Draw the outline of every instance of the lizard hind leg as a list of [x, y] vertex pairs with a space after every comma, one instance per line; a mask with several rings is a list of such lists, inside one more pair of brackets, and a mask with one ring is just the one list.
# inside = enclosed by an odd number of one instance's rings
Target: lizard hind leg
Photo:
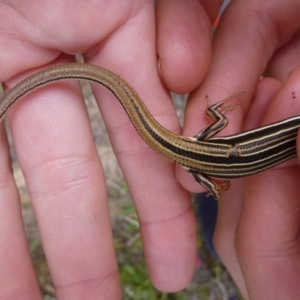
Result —
[[225, 115], [226, 112], [232, 110], [234, 106], [239, 105], [239, 102], [235, 103], [227, 105], [228, 106], [223, 106], [226, 102], [241, 94], [245, 93], [244, 92], [240, 92], [232, 95], [221, 101], [216, 103], [216, 104], [210, 106], [209, 104], [209, 100], [208, 96], [206, 96], [207, 104], [206, 113], [211, 120], [215, 122], [203, 129], [195, 136], [196, 140], [200, 141], [202, 140], [206, 140], [213, 136], [219, 132], [227, 126], [228, 122], [228, 120]]
[[217, 200], [221, 199], [220, 198], [220, 192], [223, 191], [228, 190], [230, 186], [230, 181], [228, 180], [224, 180], [220, 182], [217, 182], [212, 180], [207, 176], [201, 173], [196, 172], [196, 171], [191, 170], [189, 171], [197, 182], [207, 189], [207, 195], [211, 195]]

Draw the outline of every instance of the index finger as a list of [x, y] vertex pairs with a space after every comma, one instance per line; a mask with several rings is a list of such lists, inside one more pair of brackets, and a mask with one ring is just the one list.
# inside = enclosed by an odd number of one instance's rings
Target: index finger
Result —
[[[196, 230], [194, 217], [189, 195], [178, 183], [174, 175], [174, 164], [161, 157], [149, 148], [139, 136], [120, 105], [114, 98], [109, 101], [112, 96], [99, 86], [94, 86], [93, 89], [107, 126], [115, 152], [125, 176], [139, 216], [140, 226], [146, 257], [152, 282], [160, 289], [166, 291], [174, 291], [182, 288], [191, 280], [196, 263]], [[157, 68], [155, 37], [154, 8], [149, 3], [138, 8], [140, 10], [123, 27], [113, 33], [99, 51], [87, 56], [88, 63], [104, 66], [125, 78], [135, 89], [157, 121], [170, 130], [178, 133], [180, 129], [174, 108], [168, 94], [161, 83]]]

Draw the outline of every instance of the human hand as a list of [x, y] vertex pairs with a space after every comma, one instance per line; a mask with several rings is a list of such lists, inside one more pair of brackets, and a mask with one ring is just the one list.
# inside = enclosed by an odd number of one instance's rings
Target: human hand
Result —
[[[192, 136], [211, 122], [203, 117], [206, 106], [205, 95], [209, 95], [212, 104], [240, 91], [247, 92], [238, 100], [243, 99], [240, 106], [236, 106], [233, 111], [227, 113], [229, 124], [220, 135], [227, 135], [283, 119], [300, 112], [297, 90], [299, 79], [299, 70], [295, 71], [281, 87], [281, 81], [286, 78], [290, 71], [299, 66], [299, 35], [295, 35], [300, 29], [300, 5], [298, 1], [233, 1], [222, 17], [213, 45], [213, 56], [205, 78], [201, 85], [191, 96], [187, 105], [184, 135]], [[298, 285], [299, 273], [298, 237], [299, 227], [299, 166], [294, 162], [289, 162], [243, 180], [233, 180], [229, 191], [223, 193], [219, 206], [218, 220], [214, 239], [217, 252], [235, 280], [246, 299], [299, 299], [300, 290]], [[178, 79], [178, 73], [183, 77], [192, 72], [193, 66], [188, 64], [182, 73], [174, 71], [174, 64], [168, 74], [165, 70], [170, 64], [165, 62], [166, 67], [162, 66], [163, 77], [170, 87], [183, 82]], [[185, 172], [179, 169], [178, 178], [188, 190], [203, 191]], [[189, 32], [194, 33], [199, 27], [199, 19], [193, 17], [197, 10], [193, 10], [190, 20], [196, 19], [194, 26], [190, 26]], [[273, 78], [264, 79], [257, 84], [259, 78], [264, 71]], [[165, 42], [163, 52], [168, 53], [170, 45]], [[196, 5], [199, 1], [187, 1], [188, 6]], [[174, 19], [174, 3], [171, 8], [164, 6], [164, 10], [172, 10]], [[174, 34], [181, 31], [174, 27]], [[171, 61], [178, 61], [175, 57], [171, 57]], [[249, 108], [254, 91], [255, 96]], [[161, 1], [167, 3], [171, 6], [171, 1]], [[291, 92], [295, 92], [295, 100]], [[177, 74], [170, 79], [171, 74]], [[188, 49], [184, 55], [188, 56]], [[203, 78], [198, 77], [200, 83]], [[219, 1], [214, 1], [217, 6]], [[162, 21], [167, 23], [168, 19]]]
[[[112, 240], [104, 177], [95, 148], [88, 118], [78, 83], [63, 82], [44, 88], [27, 97], [15, 106], [9, 115], [11, 129], [20, 164], [23, 171], [36, 215], [42, 240], [58, 299], [121, 299], [120, 285]], [[161, 83], [157, 70], [154, 9], [152, 1], [45, 1], [18, 2], [1, 0], [0, 5], [0, 81], [4, 83], [5, 89], [10, 89], [20, 80], [37, 70], [53, 64], [74, 61], [76, 53], [83, 53], [86, 62], [105, 67], [121, 75], [135, 88], [159, 122], [174, 132], [180, 133], [179, 124], [168, 95]], [[116, 99], [101, 87], [92, 86], [106, 123], [113, 146], [127, 181], [138, 212], [145, 253], [152, 281], [160, 289], [170, 291], [180, 289], [190, 281], [196, 263], [195, 220], [188, 193], [179, 185], [174, 177], [174, 165], [150, 150], [137, 134]], [[0, 298], [11, 298], [42, 299], [31, 263], [22, 222], [18, 195], [10, 165], [9, 152], [3, 125], [1, 131], [0, 155], [2, 163], [0, 171], [1, 185], [1, 211], [0, 234], [3, 238], [0, 248], [1, 273]]]

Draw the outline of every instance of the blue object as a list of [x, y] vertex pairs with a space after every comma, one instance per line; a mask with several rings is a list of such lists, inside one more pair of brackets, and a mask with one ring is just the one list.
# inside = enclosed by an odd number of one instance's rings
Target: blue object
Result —
[[196, 196], [197, 202], [196, 200], [197, 206], [197, 214], [200, 221], [203, 233], [205, 243], [209, 251], [213, 257], [219, 261], [221, 261], [220, 260], [216, 251], [215, 250], [213, 243], [213, 236], [215, 228], [217, 218], [218, 208], [218, 202], [211, 196], [206, 197], [206, 193], [201, 193]]

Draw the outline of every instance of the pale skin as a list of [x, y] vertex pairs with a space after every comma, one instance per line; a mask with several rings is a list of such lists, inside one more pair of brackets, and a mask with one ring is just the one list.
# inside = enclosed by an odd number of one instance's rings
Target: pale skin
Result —
[[[207, 125], [207, 119], [199, 117], [206, 106], [204, 95], [209, 94], [212, 104], [235, 92], [246, 91], [242, 103], [227, 114], [231, 123], [222, 133], [224, 135], [276, 121], [300, 112], [299, 90], [300, 80], [299, 36], [295, 35], [300, 30], [300, 3], [296, 1], [234, 1], [221, 21], [218, 34], [213, 42], [213, 52], [210, 66], [200, 86], [192, 95], [186, 111], [186, 119], [184, 135], [193, 135], [201, 128]], [[299, 188], [300, 173], [298, 164], [295, 160], [243, 180], [232, 181], [231, 189], [224, 193], [220, 200], [218, 218], [214, 241], [218, 253], [239, 287], [245, 299], [299, 299], [300, 295], [299, 280], [300, 276], [299, 209], [300, 205]], [[183, 30], [174, 29], [172, 37], [158, 45], [160, 52], [165, 53], [166, 69], [161, 61], [164, 80], [170, 87], [176, 85], [179, 92], [184, 89], [184, 81], [187, 77], [179, 71], [184, 63], [182, 49], [177, 58], [173, 52], [172, 59], [168, 62], [166, 53], [171, 52], [172, 41], [181, 39], [179, 35]], [[168, 18], [160, 19], [163, 24], [177, 19], [182, 12], [177, 1], [162, 1], [162, 10], [169, 10]], [[188, 190], [199, 191], [199, 187], [182, 171], [178, 169], [178, 178]], [[257, 83], [259, 76], [266, 68], [269, 77]], [[187, 1], [186, 7], [196, 5], [199, 1]], [[190, 26], [185, 32], [193, 32], [198, 24]], [[191, 7], [192, 15], [197, 10]], [[197, 70], [187, 70], [196, 74]], [[255, 96], [251, 103], [254, 91]], [[280, 51], [274, 54], [280, 47]]]
[[[10, 112], [9, 119], [16, 149], [36, 214], [44, 248], [50, 268], [58, 299], [121, 299], [121, 289], [112, 240], [104, 175], [94, 144], [84, 102], [77, 82], [65, 82], [45, 89], [25, 99]], [[87, 63], [104, 66], [119, 74], [133, 85], [157, 119], [172, 131], [180, 132], [176, 114], [158, 74], [155, 41], [155, 29], [154, 6], [152, 1], [36, 1], [23, 1], [0, 1], [0, 66], [0, 80], [8, 90], [21, 79], [40, 68], [57, 63], [74, 61], [74, 53], [83, 53]], [[175, 176], [175, 166], [152, 151], [137, 134], [117, 100], [107, 91], [97, 86], [94, 91], [112, 139], [112, 143], [138, 211], [143, 242], [152, 281], [160, 289], [173, 291], [183, 288], [191, 279], [196, 262], [195, 220], [188, 192], [181, 187]], [[42, 299], [30, 259], [23, 229], [18, 195], [10, 167], [9, 154], [3, 127], [1, 131], [0, 156], [1, 161], [0, 176], [1, 213], [0, 234], [3, 238], [0, 248], [0, 298]]]
[[[224, 134], [278, 120], [300, 112], [300, 102], [292, 101], [291, 91], [298, 91], [300, 73], [296, 70], [282, 86], [281, 82], [298, 62], [291, 46], [274, 57], [274, 53], [281, 45], [298, 41], [291, 38], [299, 28], [300, 4], [296, 1], [272, 1], [272, 5], [262, 7], [262, 1], [244, 1], [239, 5], [232, 6], [220, 26], [220, 31], [214, 42], [213, 55], [211, 50], [210, 21], [216, 17], [221, 1], [175, 0], [157, 1], [157, 42], [155, 46], [155, 21], [153, 1], [76, 1], [42, 1], [18, 2], [1, 0], [0, 5], [0, 80], [8, 88], [37, 69], [60, 62], [74, 61], [74, 53], [83, 53], [87, 62], [108, 68], [124, 77], [138, 92], [158, 121], [174, 132], [180, 133], [178, 122], [157, 70], [157, 52], [159, 56], [161, 76], [167, 88], [176, 92], [189, 92], [200, 86], [193, 94], [186, 111], [185, 135], [194, 135], [208, 123], [203, 114], [206, 104], [203, 97], [208, 93], [213, 104], [232, 93], [245, 90], [246, 96], [242, 104], [229, 113], [230, 123]], [[57, 299], [107, 299], [121, 299], [121, 293], [110, 228], [104, 177], [95, 149], [83, 100], [77, 83], [60, 83], [30, 96], [11, 111], [9, 119], [20, 164], [24, 173], [38, 221], [44, 247], [57, 293]], [[299, 174], [297, 163], [289, 163], [246, 179], [243, 186], [237, 180], [221, 199], [215, 242], [218, 253], [240, 288], [246, 299], [280, 299], [280, 295], [297, 300], [300, 293], [298, 284], [299, 272], [298, 238]], [[95, 86], [94, 91], [108, 128], [117, 155], [138, 212], [146, 257], [152, 282], [163, 291], [175, 291], [184, 287], [192, 277], [196, 259], [196, 226], [188, 192], [178, 184], [174, 175], [174, 166], [149, 149], [137, 135], [117, 101], [101, 88]], [[0, 249], [0, 298], [42, 299], [31, 264], [21, 220], [18, 194], [11, 171], [5, 134], [2, 127], [0, 149], [0, 193], [2, 206], [0, 210], [0, 233], [3, 237]], [[189, 191], [201, 191], [191, 177], [179, 169], [176, 176]], [[270, 79], [263, 80], [256, 87], [258, 78], [269, 62]], [[257, 96], [247, 111], [255, 88]], [[251, 8], [256, 4], [262, 10], [261, 14]], [[252, 12], [240, 19], [242, 11]], [[282, 28], [280, 34], [273, 28]], [[243, 117], [246, 111], [247, 115], [242, 126]]]

